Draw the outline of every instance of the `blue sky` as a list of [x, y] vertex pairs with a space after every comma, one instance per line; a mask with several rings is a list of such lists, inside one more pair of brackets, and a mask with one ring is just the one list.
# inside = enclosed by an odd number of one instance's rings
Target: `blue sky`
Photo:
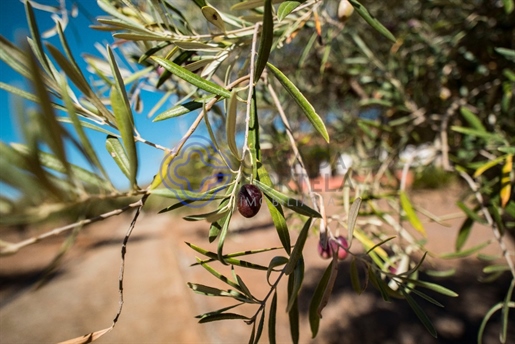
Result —
[[[84, 53], [100, 56], [99, 52], [95, 49], [94, 44], [98, 41], [104, 46], [113, 42], [110, 33], [93, 30], [89, 28], [95, 17], [104, 14], [94, 0], [75, 0], [79, 5], [79, 17], [71, 18], [65, 33], [69, 44], [82, 70], [86, 73], [86, 64], [80, 57]], [[163, 146], [170, 147], [178, 141], [196, 116], [191, 114], [179, 118], [156, 123], [147, 118], [147, 114], [153, 106], [162, 95], [158, 91], [154, 94], [146, 92], [144, 99], [144, 111], [140, 114], [134, 113], [136, 125], [142, 137]], [[12, 42], [19, 43], [23, 41], [28, 34], [28, 27], [26, 23], [24, 4], [18, 0], [4, 0], [0, 14], [0, 34]], [[20, 132], [17, 127], [12, 98], [7, 92], [0, 90], [0, 140], [7, 142], [21, 142]], [[163, 156], [163, 152], [142, 144], [138, 144], [138, 150], [140, 157], [140, 167], [138, 178], [140, 185], [145, 185], [159, 169], [159, 165]], [[105, 135], [93, 132], [89, 136], [98, 152], [101, 160], [112, 176], [112, 180], [117, 187], [123, 188], [128, 187], [128, 183], [105, 150]], [[0, 61], [0, 81], [22, 88], [28, 88], [26, 81]], [[53, 23], [48, 12], [36, 10], [37, 21], [41, 32], [53, 27]], [[77, 152], [69, 149], [68, 153], [71, 161], [77, 165], [87, 166]], [[58, 0], [39, 0], [38, 3], [47, 5], [58, 6]], [[49, 40], [55, 46], [61, 46], [55, 37]], [[173, 105], [171, 102], [165, 104], [161, 111]], [[67, 1], [67, 8], [71, 8], [72, 1]], [[3, 194], [7, 188], [0, 186]]]

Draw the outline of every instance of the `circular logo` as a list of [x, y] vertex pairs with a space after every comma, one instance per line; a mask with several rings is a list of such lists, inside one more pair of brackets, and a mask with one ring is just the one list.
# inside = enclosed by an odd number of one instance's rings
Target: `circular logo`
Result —
[[233, 176], [231, 171], [225, 163], [224, 157], [221, 152], [217, 150], [212, 141], [202, 136], [192, 135], [187, 140], [177, 155], [171, 159], [168, 157], [177, 153], [173, 149], [164, 160], [160, 168], [162, 185], [173, 192], [178, 200], [186, 206], [198, 208], [202, 207], [216, 198], [218, 193], [232, 180]]

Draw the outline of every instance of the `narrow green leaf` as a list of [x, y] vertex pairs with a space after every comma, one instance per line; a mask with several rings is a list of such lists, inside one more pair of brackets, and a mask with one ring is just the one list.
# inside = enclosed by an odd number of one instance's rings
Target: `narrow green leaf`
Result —
[[409, 294], [401, 288], [401, 291], [408, 303], [415, 313], [419, 319], [429, 332], [434, 338], [437, 338], [437, 334], [436, 330], [432, 324], [432, 323], [426, 314], [423, 310]]
[[500, 335], [500, 339], [501, 343], [506, 343], [508, 326], [508, 315], [510, 306], [510, 302], [512, 297], [513, 291], [515, 287], [515, 280], [512, 279], [511, 283], [505, 298], [501, 314], [502, 316], [502, 330]]
[[[497, 47], [493, 49], [498, 53], [502, 55], [506, 58], [510, 60], [515, 61], [515, 50], [501, 47]], [[513, 0], [508, 0], [511, 1]]]
[[67, 60], [60, 50], [50, 44], [46, 44], [47, 49], [49, 50], [52, 56], [58, 64], [63, 70], [67, 76], [87, 98], [91, 102], [98, 112], [98, 114], [107, 120], [112, 123], [116, 122], [114, 117], [99, 98], [97, 94], [92, 90], [84, 76], [77, 68], [74, 63]]
[[303, 281], [304, 277], [304, 269], [305, 271], [304, 260], [302, 256], [301, 256], [292, 274], [290, 274], [289, 278], [293, 278], [293, 282], [292, 289], [288, 294], [288, 302], [286, 310], [288, 313], [292, 310], [296, 303], [298, 299], [298, 295], [302, 286]]
[[482, 224], [486, 224], [486, 220], [481, 217], [477, 214], [478, 208], [477, 206], [477, 208], [473, 210], [466, 206], [463, 202], [459, 201], [458, 200], [457, 205], [467, 216], [469, 218], [474, 221]]
[[[229, 264], [247, 268], [264, 271], [266, 271], [269, 269], [267, 267], [260, 265], [237, 259], [234, 258], [234, 257], [256, 253], [264, 252], [272, 249], [265, 249], [261, 250], [249, 251], [240, 252], [232, 254], [224, 255], [223, 257], [225, 262]], [[201, 261], [205, 263], [213, 261], [218, 261], [218, 257], [217, 253], [205, 250], [193, 244], [185, 242], [187, 245], [196, 251], [210, 258], [208, 261]], [[198, 265], [198, 263], [192, 265]]]
[[[505, 303], [506, 302], [500, 302], [492, 307], [485, 315], [478, 331], [478, 335], [477, 340], [478, 340], [478, 344], [482, 344], [483, 334], [487, 324], [493, 314], [504, 307]], [[510, 308], [515, 308], [515, 302], [508, 302], [507, 306]]]
[[288, 313], [289, 320], [290, 332], [293, 344], [299, 344], [299, 314], [298, 301], [298, 297], [293, 298], [292, 295], [294, 294], [295, 284], [295, 272], [289, 276], [287, 289], [288, 293], [288, 300], [293, 299], [294, 301]]
[[122, 145], [117, 137], [108, 136], [106, 140], [106, 148], [109, 153], [125, 176], [130, 180], [130, 172], [129, 161]]
[[199, 323], [206, 323], [215, 321], [226, 320], [251, 320], [247, 317], [239, 314], [233, 313], [219, 313], [221, 314], [216, 314], [210, 315], [203, 317], [199, 320]]
[[203, 102], [193, 101], [186, 103], [177, 105], [166, 111], [156, 116], [153, 120], [153, 122], [156, 122], [172, 118], [181, 116], [202, 108], [203, 106]]
[[115, 79], [115, 83], [111, 90], [111, 104], [115, 116], [117, 128], [120, 132], [127, 157], [129, 165], [129, 179], [133, 188], [137, 190], [137, 184], [138, 160], [134, 136], [134, 121], [128, 98], [126, 92], [124, 82], [119, 70], [113, 53], [110, 47], [108, 45], [107, 50], [112, 73]]
[[32, 5], [29, 1], [25, 2], [25, 6], [27, 21], [29, 25], [30, 32], [33, 39], [35, 49], [33, 51], [44, 69], [49, 76], [53, 76], [50, 68], [49, 63], [44, 52], [40, 34], [37, 24]]
[[401, 278], [404, 282], [411, 283], [417, 286], [435, 291], [435, 292], [451, 297], [457, 297], [458, 295], [457, 293], [449, 289], [437, 284], [433, 283], [410, 278], [407, 278], [403, 276], [397, 276], [397, 278]]
[[70, 166], [67, 158], [63, 140], [70, 135], [68, 134], [56, 119], [55, 113], [52, 104], [50, 100], [50, 96], [44, 82], [41, 70], [39, 68], [33, 54], [29, 52], [29, 66], [32, 76], [35, 91], [41, 111], [40, 115], [37, 117], [38, 121], [42, 121], [42, 125], [39, 126], [39, 129], [43, 135], [43, 138], [52, 151], [61, 162], [65, 168], [69, 177], [71, 177]]
[[316, 112], [314, 108], [295, 85], [275, 66], [268, 62], [267, 66], [272, 73], [278, 80], [303, 111], [311, 123], [314, 127], [322, 136], [329, 143], [329, 135], [326, 128], [324, 123], [320, 117]]
[[226, 217], [222, 218], [223, 222], [223, 223], [219, 236], [217, 252], [219, 261], [224, 264], [229, 264], [224, 260], [223, 253], [223, 248], [228, 231], [229, 223], [230, 225], [231, 216], [231, 212], [229, 212]]
[[514, 2], [513, 0], [502, 0], [503, 4], [503, 5], [505, 9], [506, 14], [511, 14], [515, 7]]
[[483, 272], [486, 273], [502, 272], [511, 270], [509, 266], [505, 264], [500, 264], [502, 265], [491, 265], [484, 268], [483, 267]]
[[414, 209], [405, 191], [401, 191], [399, 196], [402, 209], [403, 209], [407, 216], [408, 220], [415, 230], [416, 230], [420, 233], [425, 237], [426, 237], [426, 233], [424, 227], [416, 214]]
[[299, 1], [283, 1], [285, 2], [281, 3], [278, 9], [277, 14], [279, 21], [281, 21], [295, 9], [301, 4]]
[[[265, 195], [265, 199], [278, 235], [285, 250], [288, 255], [290, 254], [291, 250], [291, 246], [290, 237], [287, 225], [281, 204], [272, 200], [269, 196]], [[271, 180], [263, 164], [257, 170], [260, 181], [264, 184], [270, 187], [272, 186]]]
[[318, 212], [314, 210], [299, 200], [291, 198], [268, 186], [258, 180], [254, 180], [255, 184], [267, 195], [274, 201], [278, 203], [279, 205], [284, 206], [298, 213], [299, 214], [311, 217], [320, 218], [321, 216]]
[[238, 150], [236, 142], [236, 132], [237, 110], [237, 106], [238, 102], [237, 97], [237, 92], [232, 90], [228, 103], [226, 123], [226, 133], [227, 143], [230, 150], [236, 159], [241, 160], [241, 156]]
[[462, 224], [459, 230], [457, 238], [455, 244], [455, 249], [458, 253], [462, 248], [469, 236], [471, 232], [472, 227], [474, 223], [474, 221], [472, 218], [468, 217]]
[[225, 98], [230, 98], [231, 92], [220, 86], [195, 74], [180, 66], [166, 59], [159, 57], [153, 56], [150, 58], [169, 71], [173, 74], [182, 79], [197, 87], [206, 91]]
[[272, 13], [272, 0], [264, 0], [264, 9], [262, 30], [259, 44], [257, 61], [256, 63], [255, 76], [254, 80], [257, 82], [261, 76], [262, 73], [269, 59], [270, 53], [272, 47], [274, 30], [274, 23]]
[[245, 295], [233, 290], [223, 290], [201, 284], [194, 283], [188, 282], [187, 285], [196, 293], [208, 296], [223, 297], [227, 297], [235, 299], [242, 302], [248, 303], [254, 301], [248, 299]]
[[473, 129], [483, 132], [487, 132], [486, 128], [485, 128], [481, 122], [481, 121], [472, 111], [467, 108], [463, 106], [460, 108], [460, 112], [464, 118]]
[[265, 315], [265, 310], [263, 309], [258, 325], [257, 330], [255, 335], [254, 344], [255, 344], [259, 343], [260, 337], [261, 337], [264, 325]]
[[448, 259], [463, 258], [471, 255], [481, 250], [487, 246], [491, 243], [490, 239], [489, 241], [479, 244], [468, 249], [457, 252], [453, 252], [440, 255], [440, 258], [444, 259]]
[[222, 274], [217, 271], [208, 264], [206, 263], [200, 262], [202, 261], [198, 258], [197, 257], [197, 262], [205, 269], [215, 277], [221, 281], [227, 284], [232, 287], [242, 291], [239, 284], [238, 283], [231, 280], [229, 278]]
[[286, 265], [283, 271], [287, 275], [291, 274], [295, 269], [295, 268], [302, 256], [303, 249], [308, 235], [309, 230], [311, 226], [312, 218], [309, 218], [304, 225], [300, 233], [292, 252], [289, 261]]
[[[211, 244], [220, 234], [226, 222], [229, 221], [230, 213], [227, 214], [227, 215], [216, 221], [211, 224], [208, 235], [208, 239]], [[217, 258], [215, 259], [218, 259], [218, 255]]]
[[272, 258], [269, 264], [267, 272], [267, 282], [271, 285], [270, 281], [269, 279], [272, 272], [276, 267], [287, 264], [289, 260], [287, 257], [281, 256], [276, 256]]
[[318, 333], [321, 315], [319, 314], [318, 310], [331, 275], [333, 268], [333, 263], [331, 262], [326, 269], [315, 290], [310, 303], [309, 310], [309, 321], [312, 334], [312, 338], [315, 338]]
[[349, 250], [351, 247], [352, 243], [354, 235], [353, 235], [356, 222], [359, 211], [360, 206], [362, 201], [360, 197], [357, 197], [351, 206], [349, 210], [348, 219], [348, 235], [347, 237]]
[[368, 271], [368, 276], [370, 281], [379, 292], [380, 292], [382, 297], [384, 301], [390, 301], [390, 297], [388, 291], [390, 288], [386, 284], [376, 273], [372, 266], [369, 266]]
[[390, 31], [385, 27], [376, 19], [374, 18], [362, 4], [355, 0], [348, 0], [351, 4], [358, 13], [367, 23], [384, 36], [394, 43], [396, 42], [396, 39]]
[[499, 142], [503, 142], [503, 136], [498, 133], [494, 133], [486, 132], [469, 128], [465, 127], [453, 126], [451, 126], [451, 130], [455, 131], [456, 132], [471, 136]]
[[68, 92], [68, 85], [65, 78], [63, 77], [60, 84], [62, 93], [63, 100], [67, 110], [68, 115], [78, 136], [85, 153], [86, 158], [100, 171], [106, 180], [108, 180], [108, 176], [101, 163], [92, 145], [83, 128], [73, 105], [72, 101]]
[[338, 272], [338, 261], [336, 253], [333, 257], [331, 267], [331, 271], [330, 276], [325, 289], [321, 300], [319, 305], [317, 309], [318, 315], [319, 313], [320, 318], [322, 318], [322, 310], [325, 308], [332, 293], [333, 288], [335, 283]]
[[268, 330], [268, 335], [269, 343], [271, 344], [275, 344], [276, 342], [276, 323], [277, 301], [277, 290], [275, 290], [274, 293], [270, 307], [269, 313]]
[[485, 171], [497, 165], [502, 162], [506, 159], [506, 156], [504, 155], [502, 156], [492, 160], [490, 160], [478, 167], [474, 173], [473, 177], [476, 178], [483, 174]]
[[452, 269], [442, 270], [429, 270], [425, 271], [426, 274], [433, 277], [448, 277], [452, 276], [456, 273], [456, 269], [454, 268], [450, 268]]

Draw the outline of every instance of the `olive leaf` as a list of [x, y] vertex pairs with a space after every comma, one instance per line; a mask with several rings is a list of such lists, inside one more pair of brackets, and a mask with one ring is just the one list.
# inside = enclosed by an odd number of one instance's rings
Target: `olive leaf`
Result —
[[268, 61], [273, 41], [274, 27], [274, 23], [272, 13], [272, 0], [265, 0], [264, 5], [264, 10], [262, 30], [261, 35], [255, 72], [255, 80], [258, 81]]

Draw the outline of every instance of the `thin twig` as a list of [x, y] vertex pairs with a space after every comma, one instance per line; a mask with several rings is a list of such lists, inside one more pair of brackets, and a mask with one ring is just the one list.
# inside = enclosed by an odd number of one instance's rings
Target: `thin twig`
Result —
[[501, 249], [502, 254], [508, 265], [512, 274], [512, 275], [515, 280], [515, 265], [512, 259], [510, 251], [507, 248], [502, 236], [487, 207], [485, 207], [482, 195], [477, 185], [472, 178], [466, 172], [459, 171], [461, 177], [466, 181], [473, 192], [481, 208], [481, 210], [489, 226], [491, 227], [495, 237]]

